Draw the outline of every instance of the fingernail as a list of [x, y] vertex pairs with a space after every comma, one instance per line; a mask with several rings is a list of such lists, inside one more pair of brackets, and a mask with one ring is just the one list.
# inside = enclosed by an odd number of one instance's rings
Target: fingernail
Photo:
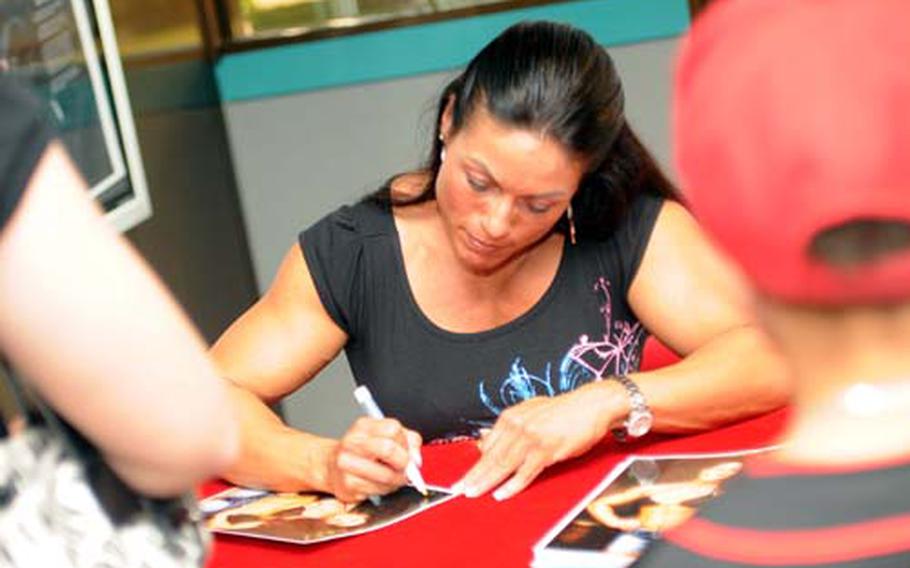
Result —
[[467, 483], [463, 478], [452, 486], [452, 490], [468, 498], [473, 498], [478, 496], [479, 494], [476, 487]]
[[460, 495], [464, 493], [464, 484], [462, 481], [458, 481], [451, 486], [450, 489], [451, 492], [456, 495]]
[[422, 457], [421, 453], [419, 449], [412, 449], [410, 453], [412, 461], [418, 466], [416, 467], [422, 467]]
[[502, 501], [510, 497], [510, 495], [506, 488], [498, 488], [492, 495], [493, 499], [497, 501]]

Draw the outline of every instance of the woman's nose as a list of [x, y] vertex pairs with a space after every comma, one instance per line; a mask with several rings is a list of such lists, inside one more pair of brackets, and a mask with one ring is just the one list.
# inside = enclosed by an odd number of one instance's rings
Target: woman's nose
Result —
[[511, 227], [513, 206], [512, 200], [506, 197], [500, 196], [493, 199], [488, 205], [483, 224], [483, 228], [489, 238], [496, 240], [503, 238], [509, 233]]

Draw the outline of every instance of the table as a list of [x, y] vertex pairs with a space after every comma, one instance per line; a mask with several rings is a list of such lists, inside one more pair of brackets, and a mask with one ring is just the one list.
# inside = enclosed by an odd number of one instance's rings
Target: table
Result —
[[[551, 467], [524, 492], [504, 502], [496, 502], [489, 496], [473, 499], [460, 497], [392, 526], [367, 534], [320, 544], [304, 546], [222, 535], [217, 535], [208, 568], [268, 567], [273, 568], [311, 566], [322, 568], [406, 568], [410, 567], [455, 568], [509, 568], [530, 566], [532, 547], [575, 503], [586, 495], [613, 467], [630, 454], [660, 454], [694, 452], [731, 451], [769, 445], [781, 433], [787, 414], [782, 410], [709, 432], [678, 437], [648, 435], [645, 440], [627, 444], [606, 440], [583, 456]], [[447, 486], [459, 479], [480, 454], [472, 441], [425, 446], [423, 471], [428, 483]], [[223, 484], [211, 483], [202, 490], [207, 495], [223, 488]]]

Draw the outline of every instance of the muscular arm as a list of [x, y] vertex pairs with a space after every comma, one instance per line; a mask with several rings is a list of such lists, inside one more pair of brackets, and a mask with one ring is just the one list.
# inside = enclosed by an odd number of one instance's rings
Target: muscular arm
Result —
[[262, 400], [271, 403], [294, 391], [307, 382], [337, 356], [347, 341], [347, 335], [330, 317], [323, 307], [319, 298], [300, 248], [295, 244], [286, 254], [271, 287], [261, 299], [235, 321], [216, 342], [211, 351], [222, 374], [233, 383], [254, 394]]
[[[641, 321], [662, 341], [686, 357], [678, 364], [650, 372], [633, 374], [654, 414], [656, 431], [677, 432], [710, 428], [781, 406], [790, 394], [786, 368], [752, 321], [746, 290], [737, 275], [705, 240], [692, 217], [676, 202], [667, 202], [663, 207], [629, 294], [629, 302]], [[620, 426], [629, 412], [628, 396], [616, 381], [597, 381], [553, 398], [537, 397], [504, 410], [490, 434], [480, 443], [482, 457], [461, 482], [467, 496], [477, 496], [502, 483], [492, 495], [499, 500], [509, 497], [526, 487], [546, 466], [587, 451], [613, 427]]]
[[206, 355], [204, 343], [154, 274], [119, 234], [110, 228], [88, 196], [86, 187], [58, 142], [46, 149], [16, 211], [0, 237], [0, 346], [49, 403], [98, 446], [114, 469], [133, 487], [151, 495], [168, 495], [185, 491], [201, 480], [217, 473], [233, 458], [236, 447], [236, 431], [223, 384]]
[[232, 482], [279, 490], [328, 489], [320, 464], [325, 462], [336, 445], [336, 441], [292, 429], [286, 426], [268, 406], [305, 384], [339, 353], [348, 337], [331, 319], [322, 306], [300, 249], [295, 244], [286, 254], [271, 288], [256, 304], [233, 323], [213, 346], [211, 353], [220, 371], [232, 384], [231, 394], [241, 425], [241, 456], [225, 476]]
[[642, 322], [660, 340], [684, 357], [677, 364], [632, 376], [644, 393], [655, 415], [655, 430], [676, 432], [706, 429], [773, 409], [785, 404], [791, 391], [786, 366], [754, 323], [746, 286], [739, 276], [706, 239], [689, 213], [676, 202], [667, 202], [659, 215], [655, 229], [629, 294], [630, 304]]
[[409, 448], [419, 448], [420, 437], [393, 420], [359, 419], [340, 441], [322, 437], [287, 427], [268, 406], [307, 382], [340, 352], [348, 338], [346, 333], [334, 323], [322, 305], [299, 247], [294, 246], [286, 255], [273, 285], [263, 298], [233, 324], [213, 347], [212, 353], [222, 373], [233, 383], [232, 398], [239, 415], [241, 434], [241, 457], [225, 476], [235, 483], [288, 491], [312, 489], [329, 492], [346, 501], [357, 501], [370, 494], [385, 493], [405, 483], [403, 471], [408, 459]]

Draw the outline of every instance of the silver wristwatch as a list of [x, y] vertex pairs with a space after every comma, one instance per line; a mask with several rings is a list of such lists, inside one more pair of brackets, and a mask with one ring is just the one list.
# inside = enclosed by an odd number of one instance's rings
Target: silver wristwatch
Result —
[[644, 396], [634, 381], [622, 374], [609, 377], [622, 385], [626, 391], [630, 401], [630, 411], [622, 427], [613, 430], [613, 435], [621, 441], [627, 438], [638, 438], [649, 432], [653, 423], [653, 415]]

